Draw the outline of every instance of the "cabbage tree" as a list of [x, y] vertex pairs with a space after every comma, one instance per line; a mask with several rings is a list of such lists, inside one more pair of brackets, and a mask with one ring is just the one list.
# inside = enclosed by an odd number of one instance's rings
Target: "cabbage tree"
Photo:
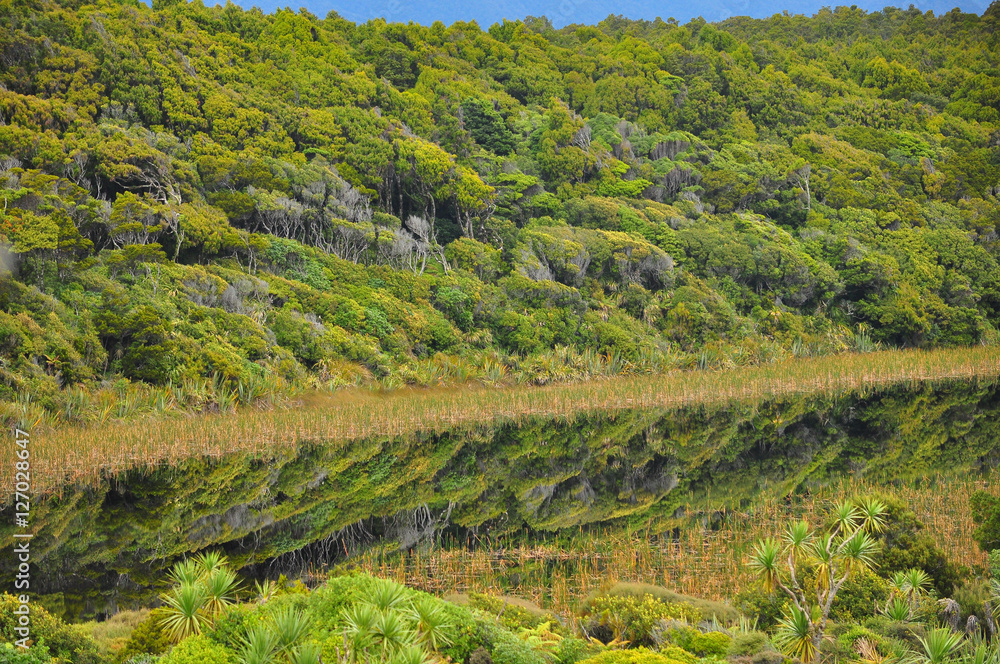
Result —
[[[751, 556], [750, 565], [767, 590], [776, 590], [787, 596], [791, 603], [789, 612], [779, 627], [778, 642], [785, 646], [786, 653], [807, 662], [813, 661], [818, 655], [833, 602], [840, 589], [852, 574], [862, 569], [873, 567], [879, 544], [872, 534], [880, 531], [885, 525], [886, 506], [876, 499], [864, 499], [857, 502], [847, 501], [835, 506], [831, 514], [832, 525], [817, 531], [805, 520], [789, 524], [782, 538], [768, 537], [757, 543]], [[806, 584], [804, 578], [806, 571], [814, 578], [815, 584]]]

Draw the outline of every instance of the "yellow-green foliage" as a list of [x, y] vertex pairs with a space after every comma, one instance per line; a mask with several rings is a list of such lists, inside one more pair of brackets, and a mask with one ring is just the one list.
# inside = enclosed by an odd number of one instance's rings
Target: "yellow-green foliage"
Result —
[[104, 655], [110, 657], [116, 657], [122, 650], [128, 642], [135, 629], [146, 621], [150, 614], [148, 609], [132, 611], [122, 611], [102, 622], [88, 622], [81, 626], [87, 631], [96, 642]]
[[[50, 654], [60, 662], [73, 662], [73, 664], [96, 664], [102, 661], [97, 645], [85, 629], [78, 625], [68, 625], [42, 607], [34, 604], [31, 607], [31, 643], [44, 644]], [[0, 596], [0, 639], [7, 642], [13, 642], [22, 637], [14, 631], [18, 625], [19, 616], [13, 612], [21, 606], [16, 596], [5, 593]]]
[[163, 609], [155, 609], [148, 613], [144, 620], [135, 626], [130, 633], [128, 638], [117, 654], [118, 661], [126, 661], [133, 657], [143, 655], [159, 655], [165, 652], [170, 645], [171, 641], [162, 626]]
[[610, 628], [616, 638], [626, 640], [634, 645], [647, 644], [651, 643], [654, 626], [663, 619], [676, 619], [696, 621], [701, 617], [698, 610], [684, 604], [668, 603], [647, 594], [642, 596], [626, 595], [606, 595], [593, 598], [589, 603], [587, 610], [591, 623]]
[[497, 596], [471, 592], [468, 596], [468, 605], [472, 608], [478, 609], [494, 615], [506, 627], [513, 630], [524, 628], [535, 628], [544, 623], [553, 621], [553, 616], [536, 605], [520, 598], [507, 596]]
[[[259, 12], [187, 1], [137, 5], [100, 1], [69, 6], [16, 4], [3, 14], [0, 51], [24, 53], [23, 62], [0, 69], [0, 241], [17, 255], [0, 276], [0, 418], [7, 424], [103, 423], [119, 414], [79, 404], [119, 378], [160, 388], [219, 377], [219, 392], [194, 404], [157, 394], [162, 411], [232, 410], [231, 392], [251, 393], [262, 379], [283, 395], [305, 386], [335, 389], [356, 380], [390, 386], [470, 382], [540, 384], [582, 375], [555, 359], [566, 350], [609, 357], [615, 373], [767, 363], [783, 357], [873, 350], [880, 345], [945, 346], [995, 343], [1000, 312], [996, 135], [999, 122], [995, 15], [863, 12], [845, 7], [818, 16], [685, 25], [629, 21], [552, 29], [516, 20], [485, 30], [476, 25], [353, 24], [338, 16]], [[422, 364], [439, 356], [463, 369], [441, 373]]]
[[158, 661], [162, 664], [232, 664], [236, 661], [231, 652], [222, 646], [213, 642], [203, 635], [197, 635], [183, 640], [177, 645], [164, 657]]
[[697, 664], [699, 658], [680, 647], [671, 645], [666, 646], [661, 646], [657, 652], [662, 655], [672, 660], [686, 664]]
[[625, 582], [620, 582], [615, 584], [603, 594], [610, 595], [631, 595], [635, 596], [650, 595], [665, 602], [671, 603], [686, 604], [699, 611], [699, 618], [708, 620], [714, 618], [723, 624], [739, 619], [740, 612], [735, 608], [725, 603], [705, 599], [682, 594], [663, 587], [645, 583]]
[[646, 648], [642, 647], [637, 649], [611, 650], [581, 661], [579, 664], [685, 664], [680, 660], [675, 659], [666, 655], [654, 652]]

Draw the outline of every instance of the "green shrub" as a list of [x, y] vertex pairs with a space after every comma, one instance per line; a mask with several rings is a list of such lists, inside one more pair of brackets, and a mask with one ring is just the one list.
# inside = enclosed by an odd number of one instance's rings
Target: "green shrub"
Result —
[[[352, 574], [333, 578], [306, 596], [304, 610], [311, 619], [317, 634], [335, 640], [342, 632], [344, 625], [344, 611], [354, 603], [365, 601], [370, 598], [372, 589], [379, 580], [364, 574]], [[474, 614], [467, 608], [450, 603], [422, 592], [403, 587], [404, 600], [412, 601], [424, 598], [437, 605], [447, 624], [452, 626], [450, 637], [451, 643], [440, 648], [440, 652], [455, 661], [463, 661], [480, 645], [481, 641]]]
[[727, 656], [733, 657], [750, 656], [757, 654], [766, 648], [768, 644], [768, 640], [767, 635], [762, 632], [755, 631], [736, 634], [732, 639], [727, 650]]
[[921, 650], [922, 646], [919, 639], [925, 637], [925, 629], [922, 625], [915, 623], [901, 623], [890, 620], [882, 616], [877, 617], [866, 620], [862, 626], [883, 637], [904, 643], [914, 650]]
[[579, 638], [573, 637], [566, 637], [560, 641], [554, 653], [555, 660], [560, 664], [574, 664], [595, 654], [599, 647]]
[[713, 632], [703, 633], [692, 627], [680, 627], [667, 630], [667, 636], [670, 642], [690, 653], [703, 657], [720, 657], [726, 654], [731, 640], [729, 636], [722, 632]]
[[841, 587], [831, 608], [830, 618], [835, 621], [842, 622], [858, 621], [878, 614], [880, 607], [884, 606], [890, 591], [888, 582], [868, 569], [862, 568], [848, 578]]
[[215, 643], [224, 647], [234, 650], [238, 650], [242, 639], [248, 629], [253, 626], [261, 624], [263, 619], [262, 614], [255, 605], [237, 604], [227, 608], [214, 620], [212, 625], [204, 630], [204, 634]]
[[162, 659], [158, 660], [159, 664], [234, 664], [236, 660], [232, 653], [224, 647], [212, 641], [204, 635], [197, 635], [183, 640], [177, 645]]
[[44, 646], [38, 645], [34, 645], [29, 648], [25, 649], [17, 647], [10, 643], [4, 643], [0, 645], [0, 664], [50, 664], [55, 661]]
[[658, 649], [658, 652], [672, 660], [679, 662], [682, 664], [698, 664], [698, 658], [682, 648], [677, 646], [667, 645]]
[[[96, 664], [101, 661], [98, 646], [82, 627], [77, 625], [68, 625], [37, 604], [30, 604], [31, 638], [33, 643], [43, 642], [51, 655], [59, 660], [73, 662], [73, 664]], [[13, 611], [21, 605], [18, 598], [5, 592], [0, 598], [0, 638], [7, 642], [13, 642], [21, 638], [14, 630], [18, 623], [18, 617]]]
[[468, 603], [471, 608], [480, 610], [494, 615], [501, 624], [512, 631], [522, 628], [534, 628], [542, 624], [553, 620], [553, 616], [530, 602], [515, 597], [487, 595], [479, 593], [470, 593], [468, 597]]
[[836, 650], [846, 658], [852, 658], [856, 642], [860, 639], [866, 639], [878, 645], [882, 640], [881, 636], [867, 627], [856, 625], [843, 625], [844, 631], [836, 636]]
[[489, 618], [484, 616], [476, 619], [477, 630], [480, 639], [489, 652], [494, 664], [547, 664], [548, 660], [545, 655], [532, 649], [530, 645], [493, 621]]
[[728, 622], [738, 620], [740, 616], [739, 610], [723, 602], [713, 601], [681, 594], [660, 586], [644, 583], [620, 582], [613, 585], [604, 595], [630, 595], [637, 596], [650, 595], [664, 602], [678, 604], [685, 604], [699, 611], [698, 619], [709, 620], [713, 617], [721, 622]]
[[758, 587], [752, 587], [736, 595], [736, 604], [745, 615], [756, 617], [758, 629], [770, 630], [782, 619], [787, 598], [775, 592], [768, 592]]
[[[699, 611], [687, 605], [664, 602], [647, 594], [640, 597], [633, 595], [605, 595], [591, 599], [587, 611], [590, 617], [587, 629], [592, 632], [598, 627], [604, 627], [603, 633], [610, 629], [613, 636], [627, 640], [632, 645], [653, 645], [652, 631], [654, 626], [658, 621], [669, 618], [688, 620], [696, 620], [701, 616]], [[611, 640], [605, 635], [597, 637], [606, 642]]]
[[750, 657], [750, 664], [784, 664], [787, 660], [784, 655], [776, 650], [768, 648]]
[[644, 647], [635, 649], [619, 650], [610, 650], [590, 658], [582, 660], [580, 664], [678, 664], [678, 661], [659, 653], [654, 652]]
[[160, 623], [163, 612], [153, 609], [144, 620], [135, 627], [117, 657], [117, 662], [124, 662], [133, 657], [146, 654], [153, 655], [159, 655], [165, 652], [170, 644], [170, 639], [163, 630]]

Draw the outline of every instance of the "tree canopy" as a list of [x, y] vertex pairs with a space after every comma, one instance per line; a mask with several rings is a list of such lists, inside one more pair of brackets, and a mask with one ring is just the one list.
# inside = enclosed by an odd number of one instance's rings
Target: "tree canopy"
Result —
[[494, 25], [351, 23], [337, 16], [178, 2], [12, 0], [0, 19], [0, 236], [17, 259], [0, 287], [4, 390], [9, 398], [30, 384], [39, 395], [108, 375], [158, 384], [197, 376], [328, 375], [330, 366], [352, 366], [351, 372], [412, 382], [420, 362], [437, 355], [512, 367], [532, 356], [591, 351], [638, 363], [655, 356], [704, 365], [763, 362], [789, 355], [894, 347], [995, 342], [1000, 306], [1000, 76], [996, 2], [983, 15], [837, 7], [810, 16], [735, 17], [720, 23], [628, 20], [614, 15], [594, 26], [553, 27], [539, 18]]

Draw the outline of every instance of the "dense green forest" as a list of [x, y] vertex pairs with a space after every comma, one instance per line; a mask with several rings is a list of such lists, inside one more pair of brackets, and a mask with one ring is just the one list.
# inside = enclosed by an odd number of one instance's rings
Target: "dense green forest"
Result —
[[3, 399], [33, 399], [71, 419], [77, 395], [101, 386], [218, 384], [251, 395], [279, 384], [332, 386], [377, 380], [389, 386], [449, 381], [544, 382], [609, 372], [740, 365], [813, 354], [891, 347], [993, 343], [1000, 323], [1000, 3], [981, 15], [891, 9], [870, 14], [844, 6], [809, 17], [735, 18], [719, 23], [608, 19], [597, 25], [554, 29], [544, 17], [493, 25], [352, 24], [339, 17], [180, 2], [4, 0], [0, 4], [0, 222], [5, 274], [0, 280], [0, 367]]

